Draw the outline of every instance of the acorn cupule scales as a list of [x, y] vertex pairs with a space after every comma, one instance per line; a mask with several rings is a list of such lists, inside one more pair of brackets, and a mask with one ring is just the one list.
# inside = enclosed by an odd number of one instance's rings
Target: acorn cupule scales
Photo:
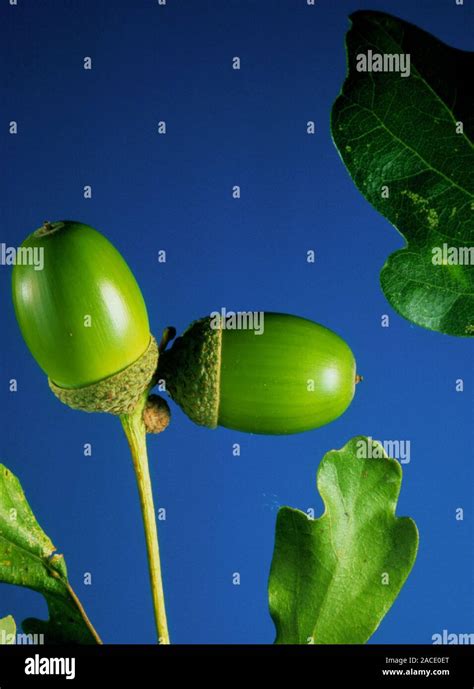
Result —
[[60, 401], [72, 408], [88, 412], [107, 412], [115, 415], [130, 414], [136, 407], [143, 393], [151, 383], [155, 375], [158, 359], [158, 346], [155, 339], [152, 335], [149, 344], [142, 356], [123, 370], [96, 383], [78, 388], [63, 388], [55, 384], [52, 380], [48, 379], [50, 389]]
[[172, 348], [161, 354], [157, 377], [164, 379], [167, 391], [194, 422], [212, 428], [219, 425], [247, 432], [267, 434], [289, 434], [317, 428], [334, 420], [346, 410], [354, 395], [356, 376], [355, 360], [349, 347], [340, 337], [327, 328], [306, 319], [286, 314], [266, 313], [264, 317], [264, 332], [257, 335], [252, 329], [230, 330], [223, 328], [211, 328], [211, 318], [204, 318], [194, 322], [182, 336], [176, 340]]

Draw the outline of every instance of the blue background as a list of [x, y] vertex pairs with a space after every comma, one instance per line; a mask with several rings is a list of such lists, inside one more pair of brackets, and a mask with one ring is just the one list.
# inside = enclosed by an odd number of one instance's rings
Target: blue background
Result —
[[[143, 289], [155, 335], [171, 323], [180, 331], [193, 320], [217, 308], [285, 311], [307, 317], [334, 329], [351, 345], [365, 379], [350, 409], [339, 420], [319, 430], [289, 437], [250, 436], [223, 429], [211, 431], [193, 425], [174, 404], [172, 427], [148, 444], [157, 505], [167, 509], [167, 520], [159, 524], [170, 632], [176, 643], [272, 643], [275, 631], [267, 610], [266, 589], [278, 504], [322, 511], [315, 487], [315, 473], [322, 455], [358, 434], [411, 441], [411, 463], [405, 466], [398, 514], [415, 518], [421, 537], [418, 560], [402, 592], [370, 642], [376, 643], [430, 643], [435, 632], [473, 632], [472, 343], [414, 327], [391, 310], [379, 287], [379, 272], [389, 254], [404, 245], [396, 230], [366, 202], [353, 185], [329, 136], [329, 112], [345, 76], [344, 37], [351, 11], [369, 7], [397, 14], [459, 48], [472, 49], [473, 10], [447, 1], [373, 0], [369, 3], [321, 0], [312, 8], [303, 0], [169, 0], [165, 8], [150, 0], [20, 0], [16, 8], [3, 1], [0, 15], [3, 79], [1, 142], [3, 160], [1, 242], [16, 246], [45, 220], [78, 219], [104, 232], [125, 256]], [[2, 411], [1, 460], [19, 477], [38, 520], [67, 561], [72, 584], [105, 642], [154, 642], [154, 628], [139, 504], [126, 442], [116, 418], [70, 411], [50, 395], [46, 379], [24, 345], [15, 321], [10, 295], [11, 267], [0, 267], [2, 322], [0, 403]], [[46, 606], [39, 593], [0, 584], [0, 615], [46, 616]], [[19, 135], [8, 134], [9, 120], [19, 121]], [[167, 121], [167, 136], [156, 134], [159, 119]], [[83, 56], [93, 57], [93, 70], [83, 71]], [[316, 121], [316, 135], [306, 134], [306, 121]], [[93, 457], [83, 457], [83, 444], [93, 443]], [[465, 393], [454, 392], [457, 378], [464, 378]], [[316, 264], [305, 262], [308, 249], [316, 250]], [[241, 56], [241, 71], [231, 69], [232, 57]], [[83, 186], [92, 185], [93, 199], [83, 199]], [[231, 198], [234, 184], [241, 185], [242, 199]], [[167, 264], [156, 261], [159, 249], [167, 250]], [[381, 314], [390, 314], [390, 328], [381, 328]], [[9, 393], [9, 379], [18, 379], [18, 393]], [[464, 507], [465, 521], [454, 520], [457, 507]], [[83, 572], [92, 572], [92, 586], [83, 585]], [[241, 586], [232, 585], [232, 572], [241, 572]], [[241, 457], [231, 454], [234, 442], [241, 443]]]

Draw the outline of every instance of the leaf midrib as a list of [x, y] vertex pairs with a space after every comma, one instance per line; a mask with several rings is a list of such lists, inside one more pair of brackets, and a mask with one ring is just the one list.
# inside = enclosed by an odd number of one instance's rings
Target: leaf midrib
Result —
[[[318, 521], [319, 525], [324, 517], [327, 519], [329, 529], [331, 545], [336, 561], [336, 563], [329, 583], [324, 594], [318, 609], [318, 618], [320, 617], [322, 612], [325, 608], [329, 597], [333, 590], [338, 577], [339, 572], [344, 568], [342, 562], [347, 560], [347, 557], [340, 557], [336, 549], [333, 534], [331, 513], [329, 500], [326, 510]], [[357, 502], [363, 473], [359, 472], [357, 488], [354, 492], [355, 496], [354, 507]], [[344, 513], [345, 511], [345, 503], [343, 494], [340, 485], [339, 478], [335, 484], [339, 492]], [[349, 536], [349, 530], [344, 530], [345, 537], [341, 547], [344, 547], [344, 553], [348, 550], [345, 547], [347, 541], [351, 542], [353, 540]], [[317, 641], [316, 629], [318, 625], [319, 619], [317, 620], [312, 629], [312, 638]], [[319, 489], [322, 498], [323, 496], [323, 490]], [[350, 534], [352, 536], [353, 529], [351, 529]]]

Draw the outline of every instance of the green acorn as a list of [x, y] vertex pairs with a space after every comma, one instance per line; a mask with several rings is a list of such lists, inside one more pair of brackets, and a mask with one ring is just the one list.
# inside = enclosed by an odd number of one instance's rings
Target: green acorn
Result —
[[147, 310], [139, 287], [130, 269], [118, 251], [103, 235], [89, 226], [75, 221], [47, 222], [21, 244], [25, 251], [41, 250], [45, 259], [42, 271], [31, 265], [15, 265], [12, 282], [15, 312], [25, 342], [38, 363], [48, 376], [51, 389], [64, 402], [70, 406], [88, 411], [106, 411], [120, 415], [132, 410], [155, 372], [158, 354], [156, 342], [150, 334]]
[[264, 313], [263, 333], [249, 329], [228, 329], [225, 320], [208, 317], [194, 322], [174, 343], [171, 349], [161, 353], [158, 369], [158, 378], [164, 381], [169, 394], [195, 423], [214, 429], [218, 425], [246, 432], [264, 434], [288, 434], [310, 430], [324, 425], [338, 418], [352, 402], [357, 380], [354, 356], [346, 343], [332, 331], [310, 320], [286, 314]]

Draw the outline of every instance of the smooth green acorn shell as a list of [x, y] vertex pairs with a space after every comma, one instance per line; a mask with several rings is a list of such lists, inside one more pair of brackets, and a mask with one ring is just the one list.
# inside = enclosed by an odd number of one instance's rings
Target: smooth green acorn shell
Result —
[[324, 425], [338, 418], [348, 407], [354, 396], [356, 376], [356, 366], [353, 354], [347, 344], [331, 330], [309, 320], [286, 314], [264, 313], [264, 332], [260, 334], [248, 329], [211, 328], [211, 318], [204, 318], [194, 322], [169, 350], [161, 354], [158, 369], [158, 378], [164, 380], [168, 392], [194, 422], [214, 429], [218, 425], [245, 432], [265, 434], [288, 434], [310, 430]]
[[38, 363], [55, 385], [64, 388], [79, 388], [90, 385], [116, 374], [138, 360], [150, 345], [150, 332], [146, 307], [141, 292], [131, 271], [122, 256], [103, 235], [91, 227], [75, 221], [61, 221], [53, 223], [46, 223], [23, 242], [22, 247], [44, 249], [44, 269], [36, 270], [34, 265], [18, 265], [14, 266], [12, 283], [15, 312], [25, 342]]

